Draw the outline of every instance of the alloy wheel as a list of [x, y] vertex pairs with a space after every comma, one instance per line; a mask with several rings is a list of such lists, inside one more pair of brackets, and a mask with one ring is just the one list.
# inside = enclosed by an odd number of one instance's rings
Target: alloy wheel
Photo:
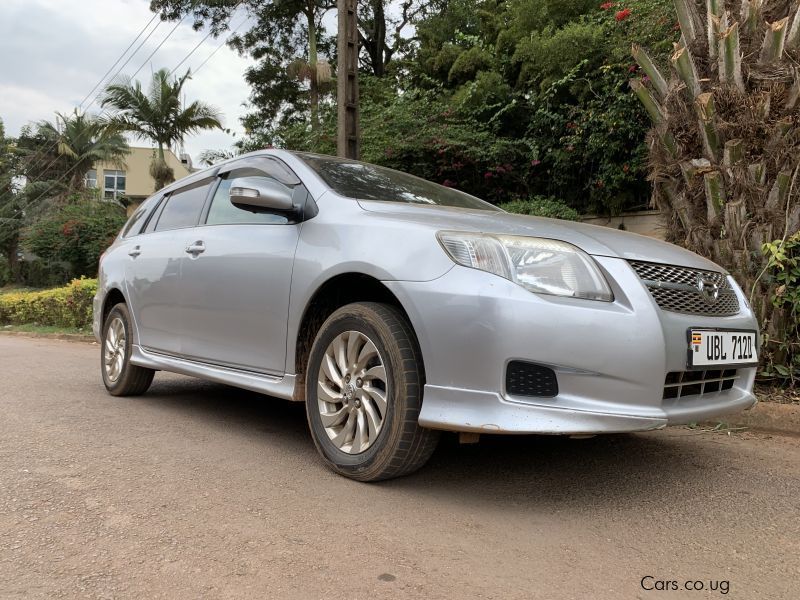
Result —
[[322, 424], [329, 438], [338, 449], [348, 454], [359, 454], [367, 450], [377, 439], [382, 429], [387, 413], [388, 381], [384, 362], [374, 342], [366, 335], [357, 331], [346, 331], [336, 336], [327, 347], [318, 373], [317, 402]]
[[120, 317], [115, 317], [108, 325], [104, 347], [104, 363], [105, 373], [109, 381], [116, 382], [119, 378], [122, 372], [125, 358], [126, 346], [126, 336], [124, 323]]

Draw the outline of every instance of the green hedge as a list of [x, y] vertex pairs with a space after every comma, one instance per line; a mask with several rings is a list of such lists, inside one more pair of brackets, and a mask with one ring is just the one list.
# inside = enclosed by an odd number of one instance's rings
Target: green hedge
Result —
[[22, 325], [27, 324], [72, 328], [90, 327], [92, 320], [92, 305], [97, 286], [97, 280], [81, 278], [74, 280], [66, 286], [47, 290], [30, 292], [13, 292], [0, 294], [0, 324]]
[[577, 221], [580, 217], [578, 212], [564, 203], [556, 199], [542, 196], [535, 196], [531, 198], [523, 200], [516, 200], [500, 205], [500, 208], [512, 213], [526, 215]]

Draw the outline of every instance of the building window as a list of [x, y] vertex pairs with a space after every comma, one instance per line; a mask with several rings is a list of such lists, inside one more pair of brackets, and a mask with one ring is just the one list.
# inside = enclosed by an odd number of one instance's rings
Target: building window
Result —
[[97, 187], [97, 173], [96, 169], [92, 169], [87, 172], [85, 177], [84, 182], [86, 188], [93, 189]]
[[104, 173], [104, 199], [116, 199], [125, 194], [126, 176], [125, 171], [107, 170]]

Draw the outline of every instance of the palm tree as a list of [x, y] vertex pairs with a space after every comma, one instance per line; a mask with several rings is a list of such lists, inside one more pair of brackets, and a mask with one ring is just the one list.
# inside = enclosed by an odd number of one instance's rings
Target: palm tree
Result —
[[93, 115], [80, 114], [76, 109], [72, 115], [56, 114], [56, 122], [42, 121], [37, 124], [38, 134], [49, 144], [56, 144], [56, 153], [65, 159], [68, 174], [68, 189], [78, 190], [83, 188], [86, 174], [97, 162], [121, 163], [130, 150], [127, 142], [122, 134], [109, 126], [106, 122]]
[[174, 173], [165, 160], [164, 150], [188, 135], [206, 129], [222, 128], [220, 112], [215, 108], [198, 100], [183, 108], [181, 100], [182, 88], [190, 76], [190, 71], [180, 78], [170, 79], [170, 71], [162, 69], [153, 74], [149, 89], [145, 93], [140, 82], [125, 77], [106, 88], [102, 102], [103, 107], [109, 107], [116, 112], [110, 122], [120, 130], [130, 132], [139, 138], [151, 140], [157, 144], [157, 152], [154, 156], [150, 171], [158, 189], [174, 181]]
[[800, 211], [795, 184], [800, 172], [800, 131], [797, 126], [797, 108], [800, 104], [800, 14], [796, 0], [740, 0], [707, 0], [705, 14], [700, 14], [696, 0], [674, 0], [682, 37], [669, 61], [670, 73], [660, 69], [642, 48], [634, 45], [632, 53], [647, 77], [630, 83], [654, 122], [650, 137], [650, 178], [654, 183], [653, 201], [666, 217], [669, 240], [681, 244], [727, 267], [747, 291], [769, 341], [782, 343], [798, 326], [781, 315], [772, 299], [782, 294], [776, 281], [764, 276], [769, 265], [762, 249], [774, 239], [781, 251], [789, 236], [800, 230]]
[[226, 160], [234, 158], [239, 155], [237, 150], [222, 150], [206, 149], [199, 154], [199, 162], [207, 166], [212, 166], [217, 163]]

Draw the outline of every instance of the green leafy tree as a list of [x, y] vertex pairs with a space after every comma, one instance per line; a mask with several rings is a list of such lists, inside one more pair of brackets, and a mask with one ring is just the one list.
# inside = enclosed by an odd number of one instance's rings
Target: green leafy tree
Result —
[[361, 51], [360, 62], [363, 69], [372, 76], [380, 78], [389, 74], [389, 66], [397, 57], [404, 58], [412, 48], [414, 41], [407, 33], [407, 26], [417, 23], [427, 15], [440, 10], [440, 6], [446, 3], [441, 0], [402, 0], [398, 2], [391, 2], [387, 0], [359, 0], [357, 9], [358, 31]]
[[254, 110], [245, 124], [248, 129], [254, 131], [269, 130], [274, 123], [283, 120], [294, 122], [297, 114], [306, 114], [313, 130], [317, 129], [321, 90], [330, 81], [331, 71], [328, 61], [320, 56], [320, 51], [327, 55], [332, 53], [333, 39], [325, 36], [322, 27], [323, 16], [336, 5], [334, 0], [246, 0], [239, 2], [232, 0], [151, 0], [151, 10], [161, 12], [163, 19], [176, 20], [192, 15], [196, 29], [206, 26], [219, 35], [226, 30], [234, 12], [243, 10], [247, 12], [251, 24], [250, 29], [232, 36], [229, 43], [240, 52], [249, 54], [257, 63], [246, 71], [245, 77], [253, 90], [251, 101]]
[[[361, 158], [454, 186], [497, 203], [534, 196], [557, 197], [579, 211], [616, 212], [648, 205], [651, 188], [646, 180], [646, 134], [649, 125], [646, 111], [628, 92], [628, 81], [634, 64], [628, 53], [632, 36], [642, 36], [659, 49], [677, 37], [671, 0], [630, 0], [631, 14], [617, 18], [620, 7], [602, 8], [600, 2], [521, 0], [452, 0], [431, 6], [417, 17], [414, 49], [390, 68], [387, 76], [377, 78], [361, 72]], [[305, 119], [283, 122], [264, 137], [253, 130], [243, 147], [248, 149], [270, 145], [335, 153], [335, 115], [332, 103], [321, 110], [321, 135], [312, 137]]]
[[115, 111], [110, 123], [119, 130], [129, 132], [140, 138], [152, 140], [157, 146], [157, 152], [151, 164], [151, 171], [157, 190], [174, 181], [174, 172], [165, 159], [165, 150], [188, 135], [207, 129], [222, 128], [221, 113], [213, 107], [201, 101], [194, 101], [186, 106], [182, 104], [183, 87], [190, 76], [189, 71], [182, 77], [171, 79], [168, 69], [161, 69], [153, 74], [150, 86], [146, 92], [140, 82], [124, 78], [108, 86], [103, 94], [102, 105]]
[[4, 122], [0, 118], [0, 252], [3, 256], [5, 265], [0, 276], [0, 285], [6, 284], [16, 270], [17, 251], [19, 234], [22, 218], [22, 207], [19, 194], [18, 185], [15, 180], [19, 173], [19, 153], [14, 140], [5, 137]]
[[[256, 64], [245, 72], [245, 77], [252, 90], [249, 103], [251, 110], [243, 120], [244, 127], [255, 139], [243, 144], [252, 147], [257, 139], [261, 146], [279, 143], [285, 129], [296, 129], [301, 123], [311, 130], [308, 136], [316, 149], [325, 147], [328, 141], [321, 138], [324, 128], [321, 114], [333, 105], [330, 64], [335, 57], [335, 36], [323, 26], [323, 18], [337, 5], [334, 0], [150, 0], [151, 10], [161, 12], [163, 19], [176, 20], [192, 15], [196, 29], [207, 26], [216, 34], [221, 34], [229, 27], [233, 13], [246, 12], [249, 18], [249, 29], [231, 36], [229, 44], [241, 53], [251, 55]], [[359, 0], [357, 14], [361, 69], [373, 76], [382, 77], [392, 74], [390, 66], [407, 55], [413, 43], [409, 27], [425, 15], [437, 10], [440, 0]]]

